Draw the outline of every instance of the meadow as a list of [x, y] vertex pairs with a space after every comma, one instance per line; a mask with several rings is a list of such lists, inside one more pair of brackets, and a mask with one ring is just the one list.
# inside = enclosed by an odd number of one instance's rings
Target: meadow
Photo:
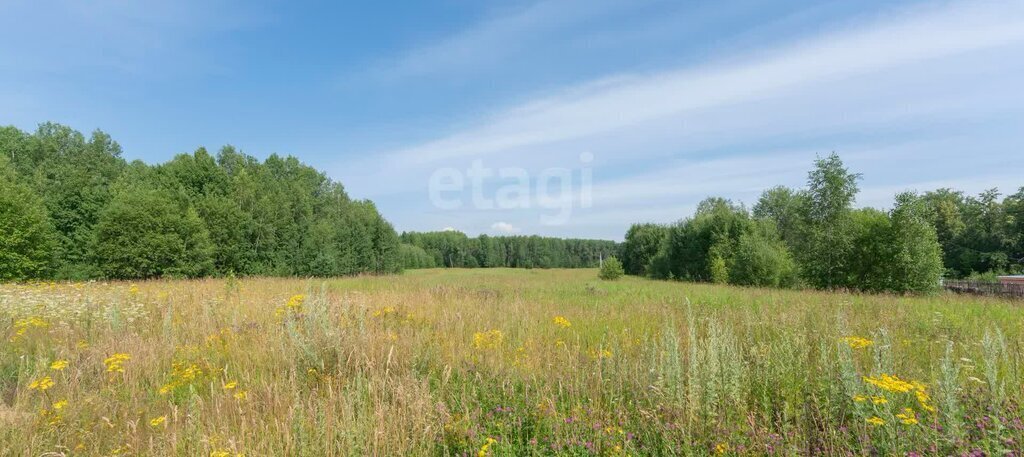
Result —
[[1019, 454], [1024, 436], [1022, 417], [1022, 316], [1020, 303], [945, 294], [916, 297], [780, 290], [625, 278], [600, 282], [596, 270], [413, 270], [397, 276], [368, 276], [322, 280], [260, 278], [0, 285], [0, 455], [330, 456], [335, 455], [992, 455]]

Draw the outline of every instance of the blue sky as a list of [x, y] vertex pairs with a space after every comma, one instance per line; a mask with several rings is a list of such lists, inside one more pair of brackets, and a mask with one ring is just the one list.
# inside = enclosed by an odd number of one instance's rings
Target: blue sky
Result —
[[[470, 233], [511, 233], [620, 239], [632, 221], [670, 222], [688, 216], [704, 196], [718, 195], [752, 204], [763, 189], [778, 184], [800, 187], [816, 154], [839, 153], [853, 170], [864, 174], [858, 205], [886, 207], [898, 191], [954, 187], [973, 193], [992, 187], [1011, 192], [1024, 184], [1024, 1], [857, 2], [841, 1], [690, 1], [630, 0], [371, 2], [269, 2], [222, 0], [164, 2], [0, 0], [0, 122], [32, 131], [40, 121], [57, 121], [84, 131], [102, 128], [122, 144], [126, 158], [156, 163], [203, 145], [213, 150], [230, 143], [259, 158], [274, 152], [294, 155], [343, 183], [353, 197], [372, 199], [398, 230], [436, 230], [451, 227]], [[464, 189], [439, 194], [462, 205], [446, 210], [431, 199], [431, 183], [440, 171], [462, 173]], [[475, 194], [490, 200], [516, 182], [529, 193], [512, 209], [477, 204]], [[495, 173], [477, 183], [465, 173], [475, 163]], [[525, 183], [501, 175], [512, 168], [525, 172]], [[567, 192], [555, 191], [569, 181], [548, 180], [551, 175], [571, 178]]]

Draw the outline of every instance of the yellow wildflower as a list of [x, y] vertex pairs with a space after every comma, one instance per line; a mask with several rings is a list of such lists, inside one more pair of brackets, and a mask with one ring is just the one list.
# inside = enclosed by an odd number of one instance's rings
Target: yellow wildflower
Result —
[[115, 353], [104, 360], [104, 363], [107, 369], [107, 372], [115, 372], [124, 373], [124, 362], [125, 362], [131, 359], [130, 355], [125, 353]]
[[237, 392], [232, 396], [237, 400], [242, 401], [247, 400], [247, 390], [241, 390]]
[[38, 379], [29, 384], [28, 388], [31, 390], [36, 390], [43, 391], [47, 390], [53, 386], [54, 382], [50, 376], [45, 376]]
[[912, 425], [917, 424], [918, 420], [915, 413], [912, 408], [904, 408], [903, 413], [896, 414], [896, 418], [900, 419], [903, 424]]
[[864, 377], [863, 380], [867, 383], [887, 391], [901, 393], [907, 393], [914, 389], [914, 385], [909, 382], [900, 379], [894, 375], [882, 374], [877, 377]]
[[58, 360], [51, 363], [50, 368], [50, 369], [58, 371], [65, 369], [69, 364], [70, 363], [66, 360]]
[[727, 453], [730, 449], [730, 446], [726, 443], [720, 443], [715, 445], [715, 453], [718, 454], [723, 454]]
[[60, 410], [67, 406], [69, 402], [65, 399], [66, 400], [60, 400], [52, 404], [52, 408], [55, 410]]
[[571, 322], [564, 317], [562, 316], [556, 316], [552, 319], [554, 324], [563, 328], [567, 328], [571, 326]]
[[492, 349], [501, 345], [503, 341], [503, 335], [501, 331], [496, 329], [493, 329], [485, 332], [475, 332], [473, 338], [473, 347], [477, 349]]
[[873, 404], [884, 404], [888, 403], [888, 399], [886, 397], [882, 396], [872, 396], [871, 399]]
[[162, 425], [166, 421], [167, 417], [168, 416], [164, 415], [151, 419], [149, 423], [152, 427], [156, 427]]
[[863, 402], [867, 400], [867, 397], [862, 395], [855, 395], [852, 399], [856, 402]]
[[299, 294], [293, 296], [282, 306], [278, 307], [274, 314], [278, 317], [282, 317], [286, 314], [300, 314], [303, 310], [303, 305], [306, 299], [305, 295]]
[[14, 326], [14, 334], [10, 339], [11, 342], [16, 342], [19, 337], [23, 336], [27, 332], [29, 328], [45, 328], [49, 326], [49, 322], [37, 317], [31, 317], [29, 318], [15, 321]]
[[865, 419], [866, 422], [871, 425], [876, 426], [880, 426], [885, 424], [885, 421], [877, 416], [874, 416], [869, 418]]
[[488, 436], [485, 443], [481, 447], [478, 452], [478, 457], [485, 457], [489, 455], [489, 449], [491, 445], [498, 441]]
[[841, 339], [846, 344], [853, 349], [859, 349], [867, 347], [873, 345], [873, 341], [868, 339], [856, 336], [848, 336]]
[[237, 387], [238, 383], [235, 381], [231, 381], [223, 385], [223, 389], [226, 390], [231, 390]]
[[915, 396], [921, 408], [929, 412], [934, 412], [936, 411], [934, 407], [929, 404], [930, 397], [926, 390], [922, 386], [922, 388], [915, 390]]

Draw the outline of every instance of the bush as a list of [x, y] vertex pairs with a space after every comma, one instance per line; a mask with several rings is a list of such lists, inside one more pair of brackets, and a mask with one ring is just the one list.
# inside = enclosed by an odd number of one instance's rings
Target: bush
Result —
[[612, 256], [605, 259], [599, 273], [599, 278], [603, 280], [615, 280], [621, 277], [624, 273], [623, 267], [620, 261], [616, 257]]
[[668, 227], [656, 224], [634, 224], [627, 233], [622, 248], [622, 261], [626, 274], [644, 276], [651, 274], [647, 269], [653, 258], [657, 255], [662, 244], [668, 233]]
[[756, 232], [741, 235], [729, 272], [729, 281], [734, 284], [768, 287], [787, 287], [792, 286], [796, 278], [796, 266], [790, 254], [783, 243], [775, 237]]
[[166, 276], [195, 277], [210, 273], [213, 268], [210, 243], [206, 229], [193, 208], [179, 204], [156, 190], [130, 188], [116, 195], [108, 207], [102, 212], [96, 228], [95, 251], [99, 266], [107, 277], [121, 279], [148, 278]]
[[53, 265], [55, 245], [55, 233], [51, 225], [43, 202], [29, 187], [16, 182], [14, 173], [8, 167], [5, 159], [0, 155], [0, 281], [31, 279], [45, 277]]

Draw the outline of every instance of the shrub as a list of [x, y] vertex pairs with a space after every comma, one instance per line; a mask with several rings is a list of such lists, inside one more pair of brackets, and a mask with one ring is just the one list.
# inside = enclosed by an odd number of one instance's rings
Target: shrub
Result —
[[605, 259], [599, 273], [599, 278], [603, 280], [615, 280], [622, 276], [624, 272], [621, 262], [616, 257], [612, 256]]
[[178, 276], [195, 277], [210, 273], [213, 266], [210, 243], [206, 229], [193, 208], [179, 204], [156, 190], [136, 189], [126, 189], [115, 197], [109, 206], [102, 212], [96, 228], [96, 242], [95, 251], [99, 266], [107, 277], [122, 279], [147, 278], [166, 276]]
[[775, 237], [756, 232], [741, 235], [729, 272], [728, 279], [732, 284], [774, 287], [783, 287], [792, 286], [795, 281], [796, 269], [794, 261], [783, 243]]
[[44, 277], [52, 267], [55, 247], [55, 233], [51, 225], [43, 202], [30, 188], [17, 182], [13, 171], [7, 168], [6, 160], [0, 155], [0, 280], [20, 280]]

